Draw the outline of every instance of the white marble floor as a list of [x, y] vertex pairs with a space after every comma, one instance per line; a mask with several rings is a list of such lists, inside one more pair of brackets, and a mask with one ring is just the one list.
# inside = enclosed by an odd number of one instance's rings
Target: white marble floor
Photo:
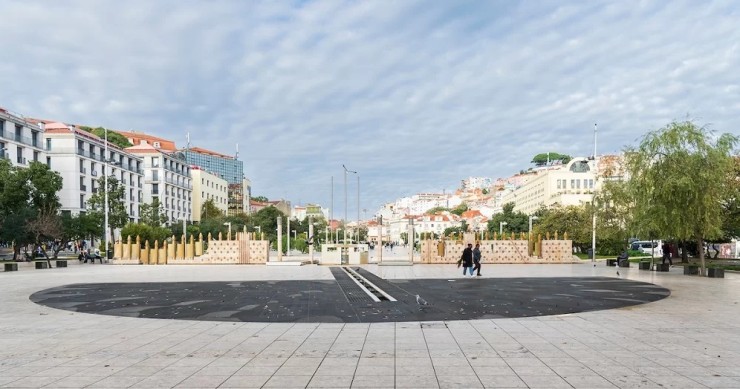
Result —
[[[670, 289], [673, 295], [659, 302], [613, 310], [534, 318], [439, 322], [410, 322], [371, 324], [243, 323], [142, 319], [76, 313], [35, 305], [28, 298], [33, 292], [53, 286], [77, 283], [104, 282], [333, 279], [328, 268], [316, 266], [288, 267], [246, 266], [116, 266], [95, 264], [45, 270], [25, 268], [18, 272], [0, 274], [0, 387], [23, 388], [174, 388], [513, 388], [740, 388], [740, 274], [727, 274], [725, 280], [683, 276], [677, 267], [667, 274], [620, 268], [621, 277], [654, 283]], [[616, 269], [587, 263], [575, 265], [483, 265], [484, 277], [616, 276]], [[410, 267], [380, 267], [371, 264], [365, 268], [385, 278], [460, 278], [455, 266], [417, 265]]]

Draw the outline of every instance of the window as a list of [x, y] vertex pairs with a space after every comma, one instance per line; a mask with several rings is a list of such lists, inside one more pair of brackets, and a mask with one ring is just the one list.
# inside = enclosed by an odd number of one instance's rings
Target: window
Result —
[[154, 195], [158, 195], [159, 193], [158, 188], [159, 190], [159, 188], [158, 184], [152, 184], [152, 194]]
[[159, 167], [159, 157], [152, 157], [151, 161], [152, 165], [152, 167]]
[[37, 151], [33, 151], [33, 160], [38, 162], [39, 160], [39, 152]]
[[561, 181], [559, 178], [557, 181], [557, 189], [561, 189], [562, 185]]
[[46, 157], [46, 163], [47, 167], [51, 168], [51, 157]]
[[5, 120], [0, 119], [0, 137], [4, 137]]
[[158, 181], [158, 170], [153, 170], [152, 173], [152, 180], [154, 181]]
[[570, 185], [571, 189], [575, 189], [575, 181], [576, 181], [575, 179], [571, 179], [571, 181]]
[[161, 148], [161, 146], [160, 142], [153, 142], [153, 147], [157, 148]]
[[593, 189], [594, 187], [594, 181], [593, 179], [589, 179], [589, 188]]
[[51, 138], [46, 138], [46, 151], [51, 150], [51, 146], [52, 142]]
[[15, 126], [15, 140], [19, 142], [21, 141], [22, 135], [22, 126], [17, 124]]
[[580, 189], [580, 180], [576, 179], [575, 181], [576, 185], [576, 188], [579, 189]]
[[80, 196], [80, 201], [79, 208], [84, 209], [85, 207], [85, 196], [86, 195], [82, 194]]
[[25, 164], [25, 158], [23, 158], [23, 148], [21, 147], [17, 147], [17, 163], [20, 164]]
[[38, 143], [38, 132], [36, 131], [32, 131], [32, 146], [35, 147], [40, 147]]

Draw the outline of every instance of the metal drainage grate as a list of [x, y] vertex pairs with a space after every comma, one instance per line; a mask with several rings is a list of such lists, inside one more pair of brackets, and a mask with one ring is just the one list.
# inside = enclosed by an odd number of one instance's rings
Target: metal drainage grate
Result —
[[348, 301], [352, 303], [374, 303], [374, 300], [353, 281], [351, 277], [340, 267], [331, 267], [330, 269], [337, 283], [345, 295]]

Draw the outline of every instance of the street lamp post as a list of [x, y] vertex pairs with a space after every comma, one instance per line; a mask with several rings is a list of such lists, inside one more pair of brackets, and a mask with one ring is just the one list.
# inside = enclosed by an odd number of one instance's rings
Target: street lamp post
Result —
[[537, 216], [531, 216], [529, 217], [528, 236], [528, 254], [532, 256], [532, 243], [531, 245], [532, 238], [531, 234], [532, 232], [532, 228], [533, 220], [536, 220], [540, 218]]
[[347, 212], [348, 206], [347, 181], [347, 173], [351, 173], [356, 174], [358, 173], [355, 171], [348, 170], [344, 164], [342, 166], [344, 170], [344, 182], [345, 208], [343, 224], [344, 224], [344, 243], [346, 246], [347, 234], [347, 218], [348, 210]]
[[500, 222], [500, 230], [499, 235], [502, 235], [503, 233], [503, 227], [504, 225], [508, 225], [509, 224], [505, 221], [501, 221], [503, 222]]
[[104, 188], [104, 214], [105, 246], [105, 253], [104, 253], [106, 260], [108, 260], [109, 240], [109, 213], [108, 184], [107, 175], [108, 153], [108, 145], [107, 128], [104, 128], [104, 147], [103, 166]]
[[533, 220], [536, 220], [540, 218], [537, 216], [530, 216], [529, 219], [529, 223], [528, 236], [530, 241], [531, 239], [531, 235]]
[[223, 225], [228, 226], [228, 235], [227, 240], [230, 240], [231, 238], [231, 222], [224, 222]]
[[592, 253], [591, 260], [595, 267], [596, 243], [596, 207], [595, 203], [596, 197], [596, 185], [598, 178], [598, 172], [597, 165], [598, 167], [597, 156], [597, 125], [595, 122], [594, 127], [594, 153], [593, 157], [594, 163], [594, 186], [592, 198], [592, 248]]

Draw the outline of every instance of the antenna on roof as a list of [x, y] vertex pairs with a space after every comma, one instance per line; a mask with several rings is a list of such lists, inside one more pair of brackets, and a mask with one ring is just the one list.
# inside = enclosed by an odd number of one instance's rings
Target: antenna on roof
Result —
[[239, 146], [237, 142], [236, 145], [236, 154], [235, 158], [238, 159], [239, 155]]

